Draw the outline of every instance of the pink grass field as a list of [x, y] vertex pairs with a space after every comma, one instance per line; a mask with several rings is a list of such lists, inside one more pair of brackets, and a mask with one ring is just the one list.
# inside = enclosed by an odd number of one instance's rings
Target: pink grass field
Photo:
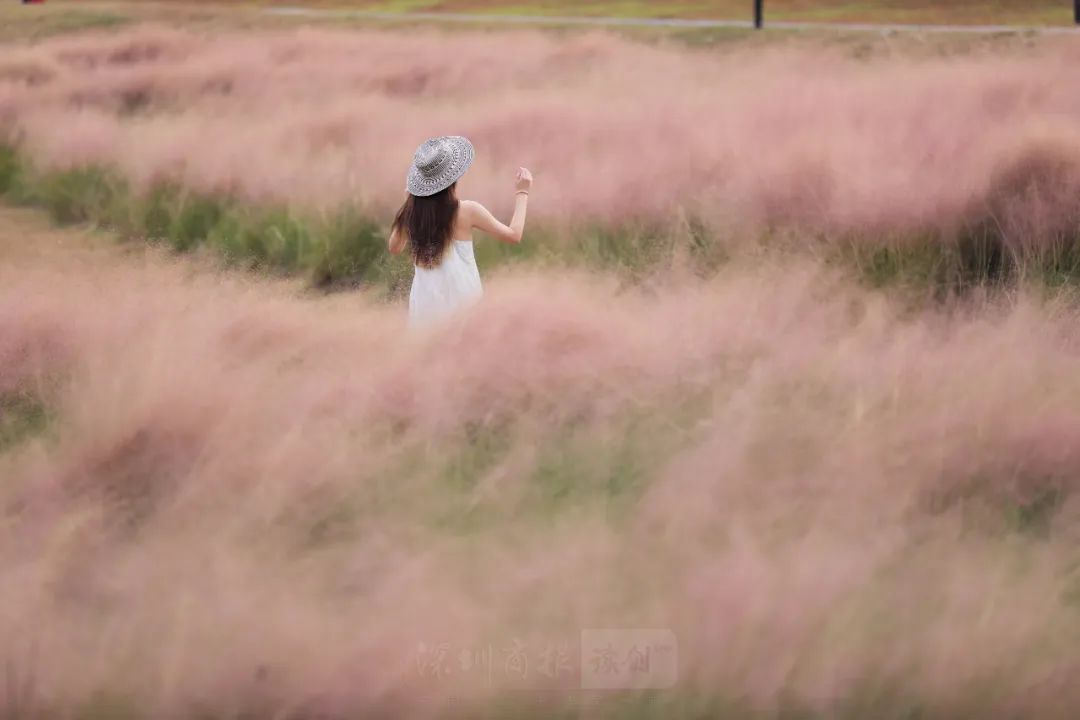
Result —
[[[1080, 467], [1080, 358], [1075, 311], [1023, 299], [954, 315], [908, 312], [809, 266], [734, 268], [714, 280], [617, 295], [596, 277], [511, 274], [491, 283], [484, 304], [461, 322], [428, 335], [403, 336], [401, 310], [344, 296], [315, 301], [218, 274], [126, 261], [118, 265], [0, 270], [0, 385], [33, 395], [51, 409], [49, 429], [0, 455], [0, 638], [0, 660], [10, 673], [0, 703], [14, 717], [104, 717], [291, 717], [430, 717], [479, 712], [517, 717], [529, 707], [603, 717], [627, 701], [663, 717], [740, 708], [740, 716], [772, 717], [794, 706], [825, 717], [1002, 716], [1070, 717], [1077, 704], [1076, 481]], [[670, 628], [678, 639], [678, 683], [651, 695], [579, 692], [576, 674], [540, 690], [503, 670], [506, 649], [521, 641], [536, 664], [544, 643], [566, 642], [577, 666], [579, 628]], [[495, 675], [431, 677], [417, 663], [420, 646], [448, 645], [447, 666], [457, 667], [459, 649], [494, 647]]]
[[[736, 253], [709, 278], [678, 268], [634, 286], [598, 272], [520, 266], [485, 275], [487, 295], [473, 311], [429, 333], [406, 333], [403, 307], [366, 293], [318, 295], [281, 282], [151, 250], [57, 250], [70, 235], [14, 222], [0, 213], [0, 718], [194, 720], [484, 717], [921, 718], [1074, 718], [1080, 703], [1080, 325], [1075, 297], [999, 288], [921, 305], [861, 286], [809, 253]], [[536, 171], [529, 222], [573, 230], [583, 223], [672, 225], [699, 217], [722, 243], [777, 229], [875, 243], [920, 233], [957, 234], [970, 223], [994, 222], [1015, 245], [1049, 243], [1074, 231], [1080, 195], [1080, 87], [1073, 78], [1080, 48], [1064, 40], [999, 56], [855, 60], [808, 44], [719, 52], [643, 46], [604, 35], [352, 33], [308, 30], [205, 35], [141, 28], [0, 49], [0, 125], [4, 136], [46, 167], [107, 163], [143, 189], [165, 179], [205, 192], [321, 210], [350, 203], [386, 216], [400, 199], [412, 148], [430, 133], [466, 133], [479, 152], [462, 190], [504, 212], [518, 164]], [[582, 629], [665, 629], [678, 640], [675, 684], [659, 691], [582, 691]], [[539, 672], [549, 647], [564, 645], [571, 671], [551, 679]], [[483, 650], [491, 649], [489, 672], [475, 672]]]
[[702, 219], [720, 238], [793, 226], [807, 234], [854, 236], [866, 242], [927, 233], [951, 238], [973, 224], [990, 224], [1016, 246], [1051, 241], [1075, 231], [1080, 193], [1080, 91], [1072, 80], [1080, 47], [1068, 39], [1044, 40], [1034, 49], [943, 58], [858, 60], [799, 41], [723, 52], [645, 46], [602, 34], [560, 38], [537, 33], [339, 32], [303, 29], [272, 33], [207, 34], [142, 28], [111, 34], [62, 38], [4, 51], [0, 61], [0, 128], [50, 167], [92, 162], [114, 165], [141, 187], [167, 178], [203, 192], [236, 194], [243, 199], [324, 208], [351, 202], [384, 214], [399, 202], [411, 150], [428, 135], [460, 133], [473, 138], [479, 159], [461, 190], [504, 211], [515, 167], [528, 164], [539, 178], [533, 213], [546, 224], [645, 222], [662, 226], [679, 214]]

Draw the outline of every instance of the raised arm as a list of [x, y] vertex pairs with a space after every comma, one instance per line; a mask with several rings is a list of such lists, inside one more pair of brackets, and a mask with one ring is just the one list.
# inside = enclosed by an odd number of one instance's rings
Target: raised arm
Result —
[[499, 221], [482, 205], [476, 202], [468, 201], [462, 204], [470, 214], [471, 222], [473, 227], [489, 234], [501, 241], [517, 245], [522, 239], [526, 217], [528, 196], [532, 183], [532, 175], [526, 168], [519, 168], [516, 178], [515, 208], [510, 224], [506, 225]]

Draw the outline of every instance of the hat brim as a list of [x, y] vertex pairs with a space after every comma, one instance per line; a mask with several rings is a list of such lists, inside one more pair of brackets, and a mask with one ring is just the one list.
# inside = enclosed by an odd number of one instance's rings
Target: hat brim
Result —
[[473, 145], [467, 138], [459, 136], [446, 136], [438, 139], [445, 141], [449, 145], [451, 154], [451, 160], [439, 175], [433, 178], [425, 177], [414, 165], [410, 169], [407, 179], [407, 191], [413, 195], [423, 197], [434, 195], [444, 190], [452, 185], [462, 177], [472, 164], [475, 155]]

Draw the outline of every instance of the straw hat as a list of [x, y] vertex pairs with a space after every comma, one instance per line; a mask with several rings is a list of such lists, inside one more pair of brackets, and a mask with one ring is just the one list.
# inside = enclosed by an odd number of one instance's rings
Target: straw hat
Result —
[[444, 190], [457, 181], [466, 171], [474, 160], [474, 147], [468, 139], [458, 136], [443, 136], [426, 140], [416, 151], [407, 179], [407, 189], [412, 195], [424, 197], [433, 195]]

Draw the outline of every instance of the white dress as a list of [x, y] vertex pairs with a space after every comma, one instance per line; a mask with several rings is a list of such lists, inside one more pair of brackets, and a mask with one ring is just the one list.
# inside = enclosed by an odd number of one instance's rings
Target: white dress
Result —
[[472, 241], [454, 240], [439, 265], [433, 268], [416, 267], [410, 295], [409, 310], [409, 326], [425, 326], [448, 317], [457, 311], [479, 300], [483, 293], [482, 285], [475, 259]]

